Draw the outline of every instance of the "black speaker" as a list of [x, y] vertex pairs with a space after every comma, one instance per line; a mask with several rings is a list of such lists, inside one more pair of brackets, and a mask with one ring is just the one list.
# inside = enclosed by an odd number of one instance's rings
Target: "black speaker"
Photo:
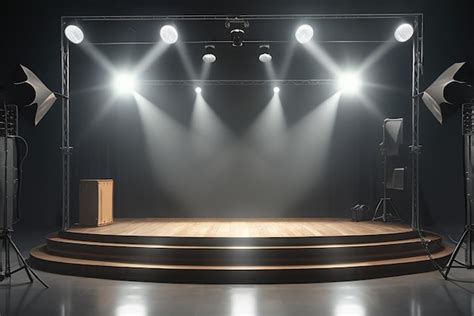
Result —
[[18, 181], [18, 165], [16, 139], [8, 137], [7, 141], [7, 183], [6, 187], [7, 199], [7, 205], [6, 211], [4, 205], [5, 191], [5, 165], [4, 167], [5, 159], [5, 145], [4, 143], [5, 139], [2, 135], [0, 138], [0, 229], [4, 228], [4, 213], [6, 212], [6, 227], [10, 229], [17, 217], [17, 203]]

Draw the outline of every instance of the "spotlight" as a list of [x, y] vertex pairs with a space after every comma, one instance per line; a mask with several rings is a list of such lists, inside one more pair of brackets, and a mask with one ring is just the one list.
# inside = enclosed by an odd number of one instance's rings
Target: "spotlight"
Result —
[[280, 88], [278, 87], [274, 87], [273, 90], [274, 93], [279, 93], [280, 92]]
[[196, 87], [195, 90], [196, 93], [199, 94], [202, 92], [202, 88], [200, 87]]
[[237, 47], [243, 46], [242, 45], [243, 37], [245, 33], [242, 29], [232, 29], [230, 33], [231, 36], [232, 46]]
[[306, 24], [302, 24], [304, 25], [299, 26], [295, 33], [295, 36], [298, 42], [304, 44], [308, 42], [312, 39], [314, 33], [313, 29], [310, 25]]
[[270, 46], [268, 45], [262, 45], [258, 47], [260, 52], [259, 57], [260, 62], [265, 63], [267, 63], [271, 61], [272, 59], [272, 57], [270, 53], [269, 54]]
[[214, 45], [206, 45], [205, 48], [205, 53], [202, 57], [203, 62], [208, 63], [213, 63], [216, 61], [216, 57], [214, 53], [215, 47]]
[[84, 37], [84, 35], [82, 31], [78, 26], [74, 25], [69, 25], [65, 28], [64, 33], [68, 40], [75, 44], [79, 44], [83, 41]]
[[120, 73], [115, 78], [113, 83], [114, 89], [118, 95], [122, 95], [131, 94], [135, 91], [135, 86], [136, 82], [135, 78], [132, 74], [128, 73]]
[[341, 75], [338, 80], [338, 86], [341, 91], [345, 93], [354, 94], [358, 93], [360, 89], [362, 84], [360, 76], [356, 73], [348, 72]]
[[394, 34], [395, 39], [400, 42], [405, 42], [409, 40], [412, 36], [414, 32], [413, 26], [407, 23], [405, 23], [400, 25], [399, 25], [395, 31]]
[[172, 44], [176, 42], [178, 39], [178, 33], [175, 27], [171, 25], [164, 25], [160, 30], [160, 36], [163, 41], [168, 44]]

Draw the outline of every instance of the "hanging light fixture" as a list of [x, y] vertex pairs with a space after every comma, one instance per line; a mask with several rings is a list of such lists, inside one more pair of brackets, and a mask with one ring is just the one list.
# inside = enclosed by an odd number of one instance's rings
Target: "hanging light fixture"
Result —
[[230, 33], [231, 36], [232, 46], [237, 47], [241, 47], [243, 43], [243, 39], [245, 32], [241, 29], [232, 29]]
[[205, 48], [205, 52], [203, 56], [202, 57], [203, 62], [208, 63], [214, 63], [216, 60], [216, 55], [214, 54], [215, 48], [215, 46], [213, 45], [207, 45], [203, 48]]
[[413, 25], [406, 23], [403, 24], [399, 25], [395, 31], [394, 34], [395, 39], [399, 42], [405, 42], [409, 40], [413, 35], [414, 33]]
[[260, 62], [265, 63], [267, 63], [271, 61], [272, 60], [272, 56], [270, 53], [270, 46], [268, 45], [263, 45], [259, 46], [259, 58]]
[[84, 34], [80, 27], [79, 27], [75, 25], [68, 25], [64, 30], [65, 35], [67, 39], [71, 42], [75, 44], [80, 44], [84, 39]]
[[295, 37], [299, 43], [304, 44], [309, 42], [312, 38], [314, 34], [313, 28], [309, 25], [308, 24], [304, 24], [300, 26], [297, 29], [295, 33]]

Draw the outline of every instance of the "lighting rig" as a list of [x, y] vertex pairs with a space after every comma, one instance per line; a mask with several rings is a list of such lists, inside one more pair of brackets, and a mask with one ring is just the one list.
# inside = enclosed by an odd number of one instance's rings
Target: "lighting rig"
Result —
[[[412, 71], [412, 95], [420, 94], [419, 85], [423, 55], [423, 14], [383, 14], [283, 15], [244, 15], [233, 17], [220, 15], [178, 16], [78, 16], [62, 18], [62, 46], [61, 50], [63, 77], [63, 94], [69, 95], [69, 43], [80, 45], [88, 36], [80, 27], [88, 22], [141, 21], [153, 21], [158, 25], [161, 42], [171, 45], [179, 41], [183, 44], [190, 43], [205, 43], [203, 52], [200, 56], [203, 63], [212, 64], [218, 62], [216, 55], [217, 45], [229, 44], [235, 47], [241, 47], [245, 44], [257, 44], [257, 56], [260, 62], [269, 64], [274, 58], [271, 53], [271, 45], [275, 42], [282, 43], [294, 41], [309, 49], [314, 45], [321, 43], [341, 42], [328, 40], [320, 41], [317, 35], [321, 30], [314, 29], [316, 20], [358, 20], [363, 19], [400, 20], [405, 21], [394, 27], [393, 41], [406, 42], [412, 39], [413, 54]], [[335, 78], [326, 79], [284, 80], [162, 80], [142, 80], [132, 71], [117, 72], [112, 85], [121, 95], [131, 95], [139, 85], [166, 86], [190, 86], [198, 95], [204, 91], [205, 86], [214, 85], [247, 85], [252, 86], [269, 85], [275, 94], [286, 85], [318, 85], [327, 84], [335, 86], [340, 92], [348, 95], [357, 96], [363, 87], [363, 73], [357, 69], [336, 72]], [[414, 229], [419, 229], [419, 186], [418, 175], [420, 150], [418, 121], [419, 113], [419, 98], [413, 98], [411, 106], [412, 110], [411, 151], [412, 162], [411, 175], [411, 208], [412, 215], [411, 224]], [[222, 21], [229, 35], [229, 39], [213, 40], [204, 42], [183, 40], [179, 35], [179, 24], [183, 21]], [[295, 27], [292, 39], [272, 41], [267, 39], [246, 40], [252, 21], [271, 21], [269, 20], [305, 21]], [[69, 127], [69, 99], [63, 99], [63, 205], [62, 226], [64, 230], [69, 228], [70, 160]], [[157, 41], [143, 42], [128, 42], [122, 41], [114, 44], [140, 44], [155, 45]], [[375, 41], [348, 40], [344, 43], [356, 43], [371, 42], [385, 43], [391, 40]], [[109, 42], [88, 42], [89, 46], [114, 45]]]

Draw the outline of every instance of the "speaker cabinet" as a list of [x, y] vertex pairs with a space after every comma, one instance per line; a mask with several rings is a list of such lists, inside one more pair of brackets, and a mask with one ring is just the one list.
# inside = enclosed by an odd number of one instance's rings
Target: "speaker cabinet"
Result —
[[[5, 138], [0, 135], [0, 228], [4, 228], [4, 215], [6, 211], [6, 228], [12, 228], [13, 224], [17, 217], [17, 202], [18, 180], [17, 157], [17, 148], [15, 139], [9, 137], [7, 140], [7, 150], [5, 150], [4, 145]], [[5, 186], [5, 155], [7, 151], [7, 160], [6, 162], [7, 168], [7, 178], [6, 189]], [[5, 191], [6, 190], [7, 201], [6, 210], [4, 205]]]
[[101, 226], [113, 223], [113, 180], [109, 179], [84, 179], [80, 181], [79, 196], [79, 208], [80, 212], [79, 217], [80, 225], [85, 226]]

